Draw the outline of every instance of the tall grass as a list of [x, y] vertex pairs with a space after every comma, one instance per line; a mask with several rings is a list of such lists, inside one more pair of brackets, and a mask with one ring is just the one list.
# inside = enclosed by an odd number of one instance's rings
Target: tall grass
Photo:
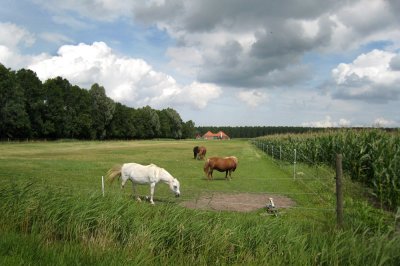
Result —
[[[213, 265], [220, 264], [275, 265], [339, 265], [395, 265], [400, 257], [400, 238], [392, 231], [374, 232], [360, 224], [362, 230], [358, 232], [350, 230], [338, 231], [333, 228], [321, 228], [320, 224], [307, 221], [289, 222], [282, 218], [267, 217], [259, 215], [243, 215], [232, 213], [199, 211], [189, 210], [174, 204], [163, 204], [155, 206], [128, 201], [123, 197], [102, 197], [100, 193], [90, 195], [86, 197], [72, 195], [70, 190], [55, 190], [39, 182], [20, 184], [11, 184], [0, 187], [0, 210], [4, 213], [0, 217], [0, 230], [6, 237], [0, 240], [0, 262], [16, 262], [50, 264], [102, 264], [107, 265], [116, 263], [133, 264]], [[17, 240], [23, 240], [23, 244], [11, 245]]]
[[[381, 207], [387, 206], [394, 211], [400, 205], [400, 132], [397, 131], [389, 133], [379, 129], [369, 130], [347, 130], [318, 133], [291, 135], [276, 135], [263, 137], [256, 139], [267, 145], [273, 145], [281, 148], [290, 154], [294, 149], [303, 156], [297, 156], [297, 161], [316, 164], [321, 163], [325, 163], [333, 166], [336, 154], [340, 152], [343, 156], [343, 170], [350, 176], [352, 180], [361, 182], [371, 188], [373, 194], [378, 200]], [[293, 160], [291, 156], [286, 159]]]

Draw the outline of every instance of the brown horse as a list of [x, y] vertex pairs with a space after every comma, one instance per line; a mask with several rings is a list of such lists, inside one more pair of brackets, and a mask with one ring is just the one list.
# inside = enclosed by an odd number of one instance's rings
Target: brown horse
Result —
[[235, 156], [231, 156], [229, 157], [212, 157], [207, 159], [204, 165], [204, 171], [207, 176], [208, 180], [213, 179], [213, 178], [212, 174], [214, 169], [219, 171], [220, 172], [226, 172], [225, 180], [226, 179], [227, 179], [229, 172], [229, 179], [231, 179], [231, 172], [235, 171], [238, 164], [238, 160]]
[[203, 146], [197, 146], [193, 148], [194, 158], [195, 159], [201, 160], [199, 159], [204, 159], [204, 158], [206, 154], [206, 148]]

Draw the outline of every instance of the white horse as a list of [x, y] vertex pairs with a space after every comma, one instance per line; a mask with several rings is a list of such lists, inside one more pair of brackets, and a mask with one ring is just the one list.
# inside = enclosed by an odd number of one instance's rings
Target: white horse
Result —
[[136, 192], [135, 184], [150, 184], [150, 203], [154, 205], [153, 197], [155, 185], [160, 181], [161, 181], [169, 185], [170, 188], [177, 198], [180, 196], [180, 185], [179, 181], [175, 178], [168, 172], [164, 169], [157, 166], [153, 164], [147, 165], [143, 165], [135, 163], [124, 163], [126, 164], [116, 166], [110, 169], [107, 173], [107, 179], [112, 182], [115, 178], [121, 176], [122, 178], [121, 189], [123, 188], [127, 180], [130, 179], [132, 182], [133, 188], [133, 192], [136, 197], [138, 201], [141, 201]]

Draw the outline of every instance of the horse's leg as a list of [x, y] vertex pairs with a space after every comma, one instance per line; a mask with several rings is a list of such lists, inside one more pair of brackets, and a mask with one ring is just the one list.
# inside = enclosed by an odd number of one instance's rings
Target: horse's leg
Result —
[[155, 185], [154, 181], [153, 183], [150, 183], [150, 202], [153, 206], [155, 204], [153, 200], [154, 191]]
[[137, 193], [135, 184], [133, 183], [135, 182], [132, 182], [133, 196], [134, 198], [135, 196], [137, 201], [141, 202], [141, 200]]

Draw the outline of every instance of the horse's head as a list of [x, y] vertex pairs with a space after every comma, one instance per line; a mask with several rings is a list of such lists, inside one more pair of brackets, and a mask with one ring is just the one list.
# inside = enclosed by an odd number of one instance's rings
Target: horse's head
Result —
[[197, 155], [199, 152], [199, 148], [200, 147], [196, 146], [193, 148], [194, 158], [195, 160], [197, 156]]
[[179, 181], [175, 178], [174, 177], [170, 183], [170, 187], [171, 191], [175, 194], [176, 197], [179, 197], [180, 195], [180, 185]]
[[209, 160], [211, 159], [206, 159], [204, 165], [203, 169], [205, 174], [207, 175], [209, 171]]

